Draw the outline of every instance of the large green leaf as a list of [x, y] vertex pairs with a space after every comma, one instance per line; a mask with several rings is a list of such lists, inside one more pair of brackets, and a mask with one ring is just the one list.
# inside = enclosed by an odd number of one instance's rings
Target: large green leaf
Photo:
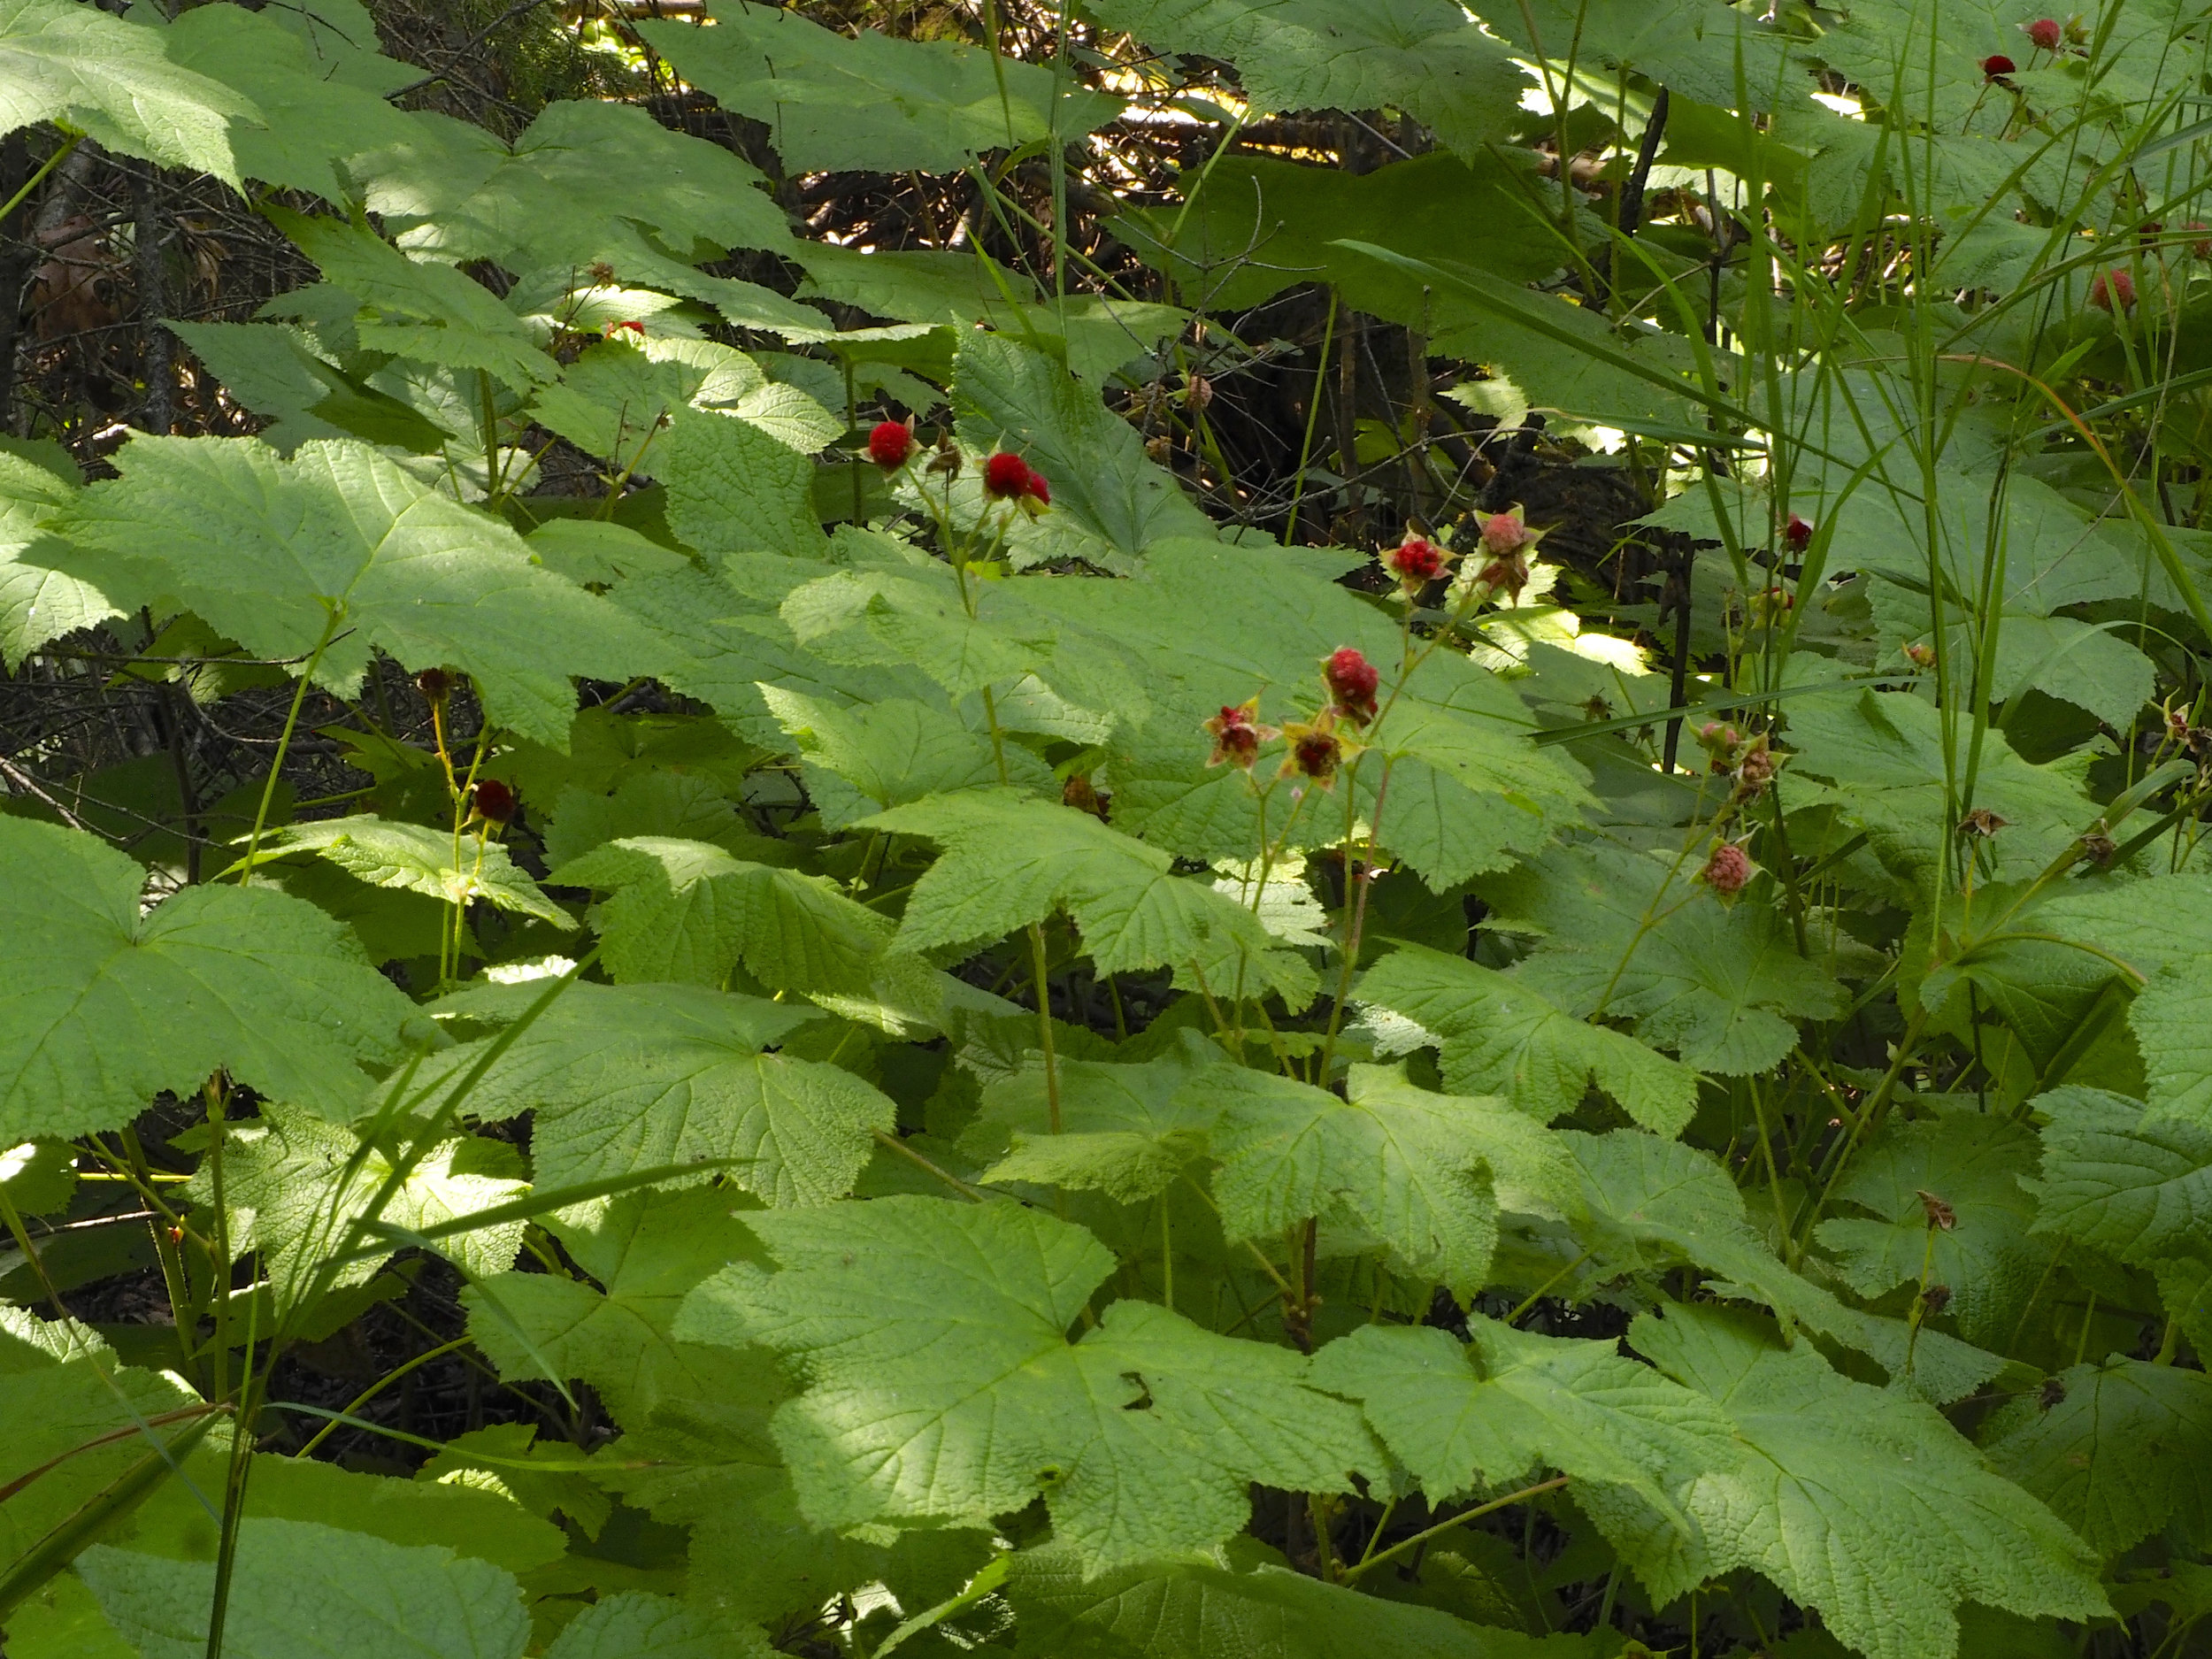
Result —
[[319, 684], [344, 695], [357, 687], [374, 647], [412, 669], [449, 664], [469, 672], [495, 722], [556, 747], [565, 743], [574, 709], [572, 673], [620, 680], [660, 665], [672, 653], [619, 609], [538, 566], [520, 537], [501, 521], [431, 490], [368, 445], [355, 441], [309, 442], [288, 462], [257, 441], [143, 437], [116, 456], [120, 477], [87, 489], [58, 527], [72, 544], [42, 557], [56, 570], [95, 580], [111, 599], [176, 595], [222, 633], [263, 657], [303, 657], [338, 621], [314, 674]]
[[945, 851], [914, 887], [896, 939], [900, 948], [916, 952], [995, 939], [1066, 907], [1081, 931], [1087, 950], [1100, 974], [1210, 959], [1225, 948], [1233, 968], [1248, 964], [1254, 987], [1276, 972], [1267, 960], [1272, 940], [1251, 912], [1209, 885], [1174, 874], [1170, 856], [1110, 828], [1087, 813], [1052, 803], [1023, 800], [1000, 791], [935, 797], [878, 814], [860, 826], [935, 839]]
[[1716, 1402], [1726, 1417], [1740, 1449], [1732, 1465], [1672, 1471], [1672, 1496], [1691, 1526], [1679, 1530], [1617, 1486], [1583, 1493], [1582, 1501], [1661, 1601], [1741, 1565], [1763, 1573], [1797, 1602], [1816, 1610], [1837, 1638], [1874, 1659], [1951, 1659], [1958, 1646], [1957, 1604], [1967, 1600], [2034, 1617], [2085, 1619], [2106, 1610], [2094, 1555], [2048, 1511], [1993, 1471], [1932, 1407], [1843, 1378], [1806, 1344], [1781, 1348], [1757, 1320], [1701, 1306], [1678, 1306], [1636, 1319], [1630, 1340], [1665, 1374]]
[[[1840, 1257], [1842, 1276], [1854, 1290], [1871, 1299], [1922, 1278], [1951, 1292], [1947, 1312], [1967, 1340], [1999, 1350], [2008, 1344], [2051, 1256], [2048, 1246], [2028, 1237], [2037, 1208], [2021, 1183], [2032, 1171], [2037, 1148], [2033, 1131], [1997, 1116], [1958, 1110], [1910, 1124], [1893, 1119], [1830, 1187], [1829, 1197], [1838, 1213], [1820, 1224], [1816, 1237]], [[1948, 1206], [1949, 1225], [1932, 1223], [1924, 1193]], [[1854, 1217], [1851, 1209], [1870, 1211], [1870, 1219]]]
[[1160, 50], [1198, 53], [1235, 61], [1246, 91], [1258, 107], [1273, 111], [1402, 107], [1421, 119], [1450, 147], [1471, 155], [1503, 134], [1518, 104], [1524, 78], [1503, 42], [1483, 31], [1460, 7], [1441, 0], [1106, 0], [1097, 8], [1102, 20]]
[[0, 449], [0, 663], [12, 668], [31, 651], [49, 641], [120, 614], [96, 585], [38, 563], [23, 561], [19, 556], [40, 540], [45, 522], [72, 503], [79, 488], [73, 461], [58, 445], [39, 449], [26, 445]]
[[1058, 1534], [1076, 1545], [1092, 1572], [1220, 1541], [1245, 1525], [1250, 1480], [1304, 1491], [1339, 1491], [1375, 1455], [1353, 1409], [1306, 1386], [1307, 1361], [1287, 1349], [1217, 1336], [1155, 1305], [1121, 1302], [1072, 1346], [1065, 1332], [1115, 1266], [1112, 1256], [1082, 1228], [1015, 1206], [894, 1196], [863, 1205], [747, 1217], [780, 1266], [772, 1274], [743, 1264], [717, 1276], [691, 1297], [676, 1329], [690, 1340], [764, 1345], [788, 1356], [806, 1387], [776, 1413], [775, 1430], [807, 1517], [819, 1525], [981, 1524], [1042, 1494]]
[[236, 186], [239, 170], [227, 137], [232, 119], [257, 120], [261, 112], [231, 88], [170, 60], [158, 35], [128, 27], [109, 13], [67, 0], [0, 0], [0, 133], [44, 121], [66, 120], [107, 148], [169, 165], [212, 173]]
[[[326, 1258], [373, 1239], [352, 1231], [395, 1172], [389, 1152], [364, 1143], [349, 1130], [272, 1104], [258, 1122], [227, 1125], [220, 1194], [234, 1254], [257, 1253], [281, 1317], [293, 1311]], [[429, 1148], [373, 1217], [387, 1225], [416, 1231], [457, 1222], [513, 1200], [529, 1189], [514, 1151], [504, 1144], [462, 1137]], [[442, 1236], [436, 1248], [473, 1275], [500, 1273], [513, 1266], [525, 1226], [516, 1218]], [[391, 1252], [372, 1250], [330, 1274], [329, 1288], [365, 1283]], [[206, 1164], [185, 1187], [195, 1206], [213, 1207], [217, 1198], [212, 1164]]]
[[308, 191], [342, 207], [356, 192], [339, 171], [344, 160], [381, 145], [406, 142], [420, 119], [397, 109], [382, 94], [411, 78], [406, 65], [375, 58], [399, 79], [368, 76], [349, 62], [342, 73], [307, 34], [276, 16], [230, 4], [186, 9], [157, 37], [171, 62], [224, 85], [259, 112], [265, 123], [234, 121], [228, 138], [239, 173], [286, 189]]
[[[497, 1568], [434, 1545], [415, 1548], [303, 1520], [247, 1519], [241, 1524], [222, 1649], [235, 1659], [294, 1659], [311, 1652], [337, 1659], [388, 1659], [402, 1652], [438, 1655], [438, 1659], [521, 1659], [530, 1625], [516, 1578]], [[168, 1560], [100, 1545], [85, 1552], [77, 1567], [110, 1619], [146, 1659], [197, 1659], [206, 1651], [215, 1563]]]
[[1061, 1540], [1020, 1551], [1012, 1557], [1006, 1590], [1027, 1632], [1033, 1626], [1056, 1653], [1132, 1659], [1189, 1659], [1189, 1655], [1236, 1655], [1238, 1659], [1593, 1659], [1582, 1638], [1562, 1636], [1537, 1641], [1513, 1631], [1473, 1626], [1437, 1609], [1383, 1600], [1294, 1571], [1273, 1549], [1244, 1538], [1202, 1555], [1102, 1574], [1089, 1572], [1081, 1552]]
[[1726, 907], [1671, 863], [1605, 842], [1559, 847], [1509, 875], [1480, 882], [1500, 921], [1548, 934], [1543, 946], [1515, 975], [1570, 1012], [1634, 1017], [1640, 1039], [1676, 1050], [1687, 1065], [1732, 1074], [1760, 1072], [1779, 1063], [1797, 1043], [1796, 1019], [1832, 1016], [1842, 1008], [1838, 986], [1824, 964], [1798, 955], [1789, 927], [1774, 909], [1752, 903]]
[[568, 1623], [546, 1651], [546, 1659], [767, 1659], [772, 1652], [760, 1631], [701, 1612], [671, 1598], [626, 1592], [601, 1599]]
[[1441, 1038], [1440, 1058], [1447, 1085], [1456, 1092], [1502, 1094], [1539, 1120], [1549, 1121], [1577, 1108], [1593, 1082], [1616, 1100], [1634, 1121], [1656, 1133], [1677, 1133], [1686, 1125], [1697, 1102], [1695, 1073], [1618, 1032], [1573, 1019], [1516, 978], [1417, 945], [1401, 945], [1360, 980], [1358, 995], [1409, 1018]]
[[422, 894], [453, 906], [480, 901], [567, 929], [576, 926], [572, 918], [545, 895], [534, 880], [516, 866], [503, 843], [364, 814], [286, 826], [265, 841], [267, 857], [304, 853], [317, 856], [370, 885]]
[[717, 1270], [754, 1248], [749, 1233], [731, 1217], [732, 1196], [726, 1191], [706, 1187], [672, 1193], [633, 1193], [575, 1207], [542, 1223], [591, 1281], [542, 1272], [503, 1272], [462, 1291], [472, 1338], [504, 1379], [541, 1380], [547, 1378], [582, 1380], [600, 1391], [618, 1421], [641, 1423], [661, 1400], [708, 1399], [738, 1386], [758, 1386], [758, 1379], [715, 1353], [672, 1335], [672, 1324], [686, 1294]]
[[2040, 1182], [2033, 1185], [2039, 1201], [2034, 1232], [2067, 1238], [2128, 1263], [2147, 1264], [2170, 1256], [2204, 1253], [2212, 1240], [2212, 1132], [2190, 1122], [2149, 1117], [2141, 1102], [2101, 1090], [2070, 1086], [2038, 1097], [2035, 1109], [2045, 1117]]
[[523, 390], [553, 377], [554, 365], [536, 347], [523, 323], [490, 292], [454, 267], [411, 260], [365, 227], [303, 216], [273, 207], [267, 210], [273, 221], [321, 271], [326, 280], [360, 302], [364, 309], [355, 326], [361, 347], [462, 371], [480, 371], [510, 387]]
[[1580, 1484], [1626, 1487], [1664, 1509], [1669, 1476], [1685, 1469], [1729, 1470], [1737, 1458], [1732, 1426], [1714, 1401], [1620, 1355], [1615, 1341], [1557, 1340], [1477, 1317], [1470, 1319], [1466, 1344], [1440, 1330], [1371, 1326], [1331, 1343], [1314, 1360], [1317, 1384], [1360, 1401], [1370, 1423], [1434, 1503], [1511, 1482], [1540, 1466], [1561, 1470]]
[[639, 257], [647, 247], [628, 223], [644, 226], [678, 253], [690, 253], [696, 244], [785, 251], [794, 242], [782, 213], [761, 188], [762, 175], [732, 149], [666, 127], [635, 104], [586, 98], [549, 103], [510, 149], [484, 129], [442, 120], [433, 142], [369, 155], [358, 164], [371, 203], [403, 248], [445, 260], [493, 258], [516, 272], [565, 265], [580, 273], [595, 259], [609, 259], [626, 278], [645, 279], [652, 268]]
[[197, 1398], [173, 1376], [119, 1364], [114, 1355], [83, 1326], [42, 1325], [34, 1316], [11, 1310], [0, 1357], [0, 1407], [12, 1427], [0, 1463], [0, 1483], [25, 1482], [0, 1505], [0, 1563], [12, 1567], [35, 1543], [180, 1430], [175, 1426], [149, 1426], [148, 1418], [190, 1409]]
[[640, 35], [689, 82], [710, 93], [727, 110], [761, 120], [791, 174], [850, 168], [957, 172], [980, 152], [1024, 145], [1051, 134], [1055, 96], [1065, 100], [1057, 129], [1065, 142], [1112, 118], [1113, 101], [1063, 83], [1049, 70], [962, 42], [897, 39], [864, 27], [848, 36], [793, 12], [738, 0], [717, 0], [711, 30], [662, 21], [642, 24]]
[[164, 1089], [191, 1096], [217, 1070], [264, 1094], [342, 1120], [358, 1110], [370, 1082], [362, 1067], [395, 1063], [412, 1005], [371, 966], [349, 931], [307, 903], [264, 888], [193, 887], [148, 910], [142, 908], [142, 867], [90, 835], [0, 815], [0, 927], [10, 945], [0, 963], [0, 1138], [76, 1134], [128, 1123]]
[[1625, 1129], [1598, 1137], [1565, 1132], [1560, 1137], [1581, 1166], [1586, 1222], [1575, 1229], [1591, 1255], [1592, 1286], [1633, 1270], [1653, 1274], [1670, 1267], [1690, 1266], [1712, 1274], [1724, 1294], [1763, 1302], [1781, 1317], [1868, 1356], [1889, 1373], [1893, 1386], [1908, 1396], [1948, 1403], [1990, 1380], [2003, 1366], [2001, 1359], [1932, 1328], [1911, 1331], [1904, 1320], [1876, 1316], [1846, 1306], [1833, 1293], [1790, 1271], [1746, 1216], [1744, 1195], [1713, 1154], [1692, 1146]]
[[2116, 1555], [2170, 1525], [2195, 1548], [2212, 1536], [2212, 1488], [2205, 1476], [2212, 1456], [2212, 1381], [2201, 1371], [2114, 1356], [2101, 1364], [2078, 1364], [2057, 1374], [2037, 1393], [2011, 1402], [1988, 1423], [1981, 1439], [1995, 1468], [2047, 1504], [2102, 1555]]
[[1444, 1284], [1463, 1302], [1484, 1284], [1495, 1241], [1498, 1208], [1549, 1215], [1573, 1202], [1573, 1175], [1567, 1156], [1550, 1132], [1497, 1098], [1444, 1095], [1416, 1087], [1386, 1067], [1354, 1066], [1343, 1098], [1294, 1079], [1248, 1070], [1224, 1068], [1203, 1075], [1186, 1091], [1221, 1104], [1210, 1146], [1222, 1164], [1212, 1182], [1225, 1228], [1232, 1237], [1265, 1238], [1312, 1217], [1361, 1229], [1381, 1240], [1409, 1273]]
[[555, 871], [549, 879], [555, 886], [592, 887], [610, 894], [595, 917], [611, 973], [619, 983], [662, 979], [723, 987], [739, 964], [771, 989], [824, 992], [864, 990], [893, 933], [888, 921], [842, 894], [828, 879], [740, 859], [716, 845], [644, 835], [610, 841]]
[[[609, 987], [579, 982], [499, 1056], [466, 1097], [467, 1110], [482, 1119], [533, 1113], [532, 1152], [538, 1183], [556, 1188], [695, 1160], [734, 1159], [728, 1179], [772, 1204], [823, 1203], [848, 1194], [871, 1151], [873, 1131], [894, 1127], [894, 1104], [863, 1079], [835, 1066], [764, 1051], [816, 1011], [690, 986]], [[438, 1012], [481, 1018], [512, 1018], [527, 1006], [528, 985], [461, 993], [438, 1004]], [[480, 1043], [440, 1056], [442, 1074], [456, 1075], [474, 1065]]]

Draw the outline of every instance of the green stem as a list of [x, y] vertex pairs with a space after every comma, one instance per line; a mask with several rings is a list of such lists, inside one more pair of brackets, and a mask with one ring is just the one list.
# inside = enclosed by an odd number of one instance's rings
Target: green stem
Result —
[[240, 866], [239, 884], [242, 887], [249, 884], [286, 755], [296, 728], [306, 693], [320, 658], [336, 634], [342, 612], [334, 606], [328, 611], [326, 626], [311, 653], [302, 666], [296, 690], [261, 795], [245, 856]]
[[1344, 1571], [1341, 1581], [1348, 1586], [1374, 1569], [1404, 1555], [1439, 1535], [1499, 1509], [1567, 1485], [1570, 1476], [1561, 1475], [1458, 1513], [1384, 1550], [1370, 1555]]
[[25, 184], [0, 210], [0, 223], [4, 223], [30, 196], [37, 188], [74, 150], [86, 135], [81, 132], [70, 134], [64, 144], [39, 168]]

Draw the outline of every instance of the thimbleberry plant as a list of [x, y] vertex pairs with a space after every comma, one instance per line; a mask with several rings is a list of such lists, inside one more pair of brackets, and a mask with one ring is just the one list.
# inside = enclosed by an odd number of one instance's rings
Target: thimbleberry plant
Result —
[[2209, 19], [2135, 0], [2049, 19], [1955, 0], [1649, 5], [1377, 0], [501, 5], [0, 3], [0, 1651], [8, 1659], [925, 1659], [2202, 1658], [2212, 1652], [2212, 722]]

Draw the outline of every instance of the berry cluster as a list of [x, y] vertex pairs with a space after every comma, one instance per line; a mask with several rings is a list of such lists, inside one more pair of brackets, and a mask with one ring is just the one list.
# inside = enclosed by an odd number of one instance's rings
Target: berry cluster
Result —
[[1263, 743], [1280, 735], [1288, 744], [1278, 775], [1282, 778], [1300, 777], [1330, 789], [1341, 763], [1359, 752], [1363, 745], [1340, 733], [1340, 726], [1362, 730], [1378, 718], [1379, 671], [1358, 649], [1347, 645], [1323, 660], [1321, 678], [1330, 701], [1310, 722], [1289, 722], [1278, 730], [1257, 720], [1258, 696], [1237, 705], [1222, 705], [1217, 714], [1201, 723], [1214, 742], [1207, 765], [1232, 764], [1249, 773]]

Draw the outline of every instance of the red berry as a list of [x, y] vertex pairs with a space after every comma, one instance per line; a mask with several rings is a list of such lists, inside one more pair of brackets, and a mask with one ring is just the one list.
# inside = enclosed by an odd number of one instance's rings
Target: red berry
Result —
[[419, 691], [426, 700], [434, 703], [442, 703], [449, 695], [453, 687], [453, 677], [449, 672], [442, 668], [434, 666], [421, 671], [416, 677], [416, 685]]
[[1324, 680], [1340, 714], [1361, 724], [1374, 718], [1380, 673], [1357, 649], [1349, 646], [1339, 649], [1324, 662]]
[[2115, 269], [2097, 273], [2091, 285], [2088, 300], [2093, 306], [2109, 311], [2114, 311], [2116, 297], [2119, 310], [2131, 310], [2136, 303], [2135, 288], [2131, 274], [2124, 270]]
[[1033, 475], [1026, 462], [1019, 456], [1010, 452], [1002, 451], [991, 455], [987, 460], [984, 472], [984, 486], [987, 495], [997, 499], [1013, 499], [1029, 493], [1029, 481]]
[[1021, 494], [1042, 506], [1049, 506], [1051, 500], [1049, 487], [1045, 478], [1033, 468], [1028, 468]]
[[2001, 54], [1994, 54], [1982, 60], [1979, 65], [1986, 80], [1993, 81], [2015, 73], [2016, 65], [2009, 57]]
[[[2191, 252], [2199, 259], [2212, 259], [2212, 239], [2200, 236], [2190, 243]], [[2192, 220], [2186, 223], [2185, 228], [2190, 231], [2202, 233], [2212, 229], [2200, 221]]]
[[610, 340], [614, 340], [626, 334], [634, 336], [635, 342], [641, 342], [646, 335], [642, 321], [633, 319], [608, 322], [603, 330], [604, 336]]
[[511, 821], [517, 808], [517, 799], [512, 787], [498, 780], [486, 779], [479, 781], [475, 787], [473, 803], [476, 813], [491, 824], [504, 825]]
[[1732, 896], [1741, 891], [1750, 879], [1752, 867], [1749, 858], [1740, 845], [1724, 842], [1713, 850], [1701, 873], [1702, 879], [1716, 893], [1724, 896]]
[[2055, 53], [2059, 50], [2063, 42], [2063, 28], [2056, 19], [2045, 18], [2025, 25], [2025, 32], [2033, 45], [2039, 50]]
[[913, 452], [915, 446], [911, 427], [907, 423], [886, 420], [878, 424], [872, 429], [867, 441], [867, 449], [871, 460], [887, 472], [893, 471], [902, 465]]
[[1387, 566], [1409, 588], [1416, 588], [1438, 576], [1443, 569], [1444, 556], [1432, 543], [1419, 535], [1409, 535], [1399, 547], [1386, 556]]
[[1795, 552], [1802, 552], [1809, 544], [1814, 531], [1814, 526], [1794, 512], [1789, 516], [1784, 529], [1784, 539], [1789, 549]]

